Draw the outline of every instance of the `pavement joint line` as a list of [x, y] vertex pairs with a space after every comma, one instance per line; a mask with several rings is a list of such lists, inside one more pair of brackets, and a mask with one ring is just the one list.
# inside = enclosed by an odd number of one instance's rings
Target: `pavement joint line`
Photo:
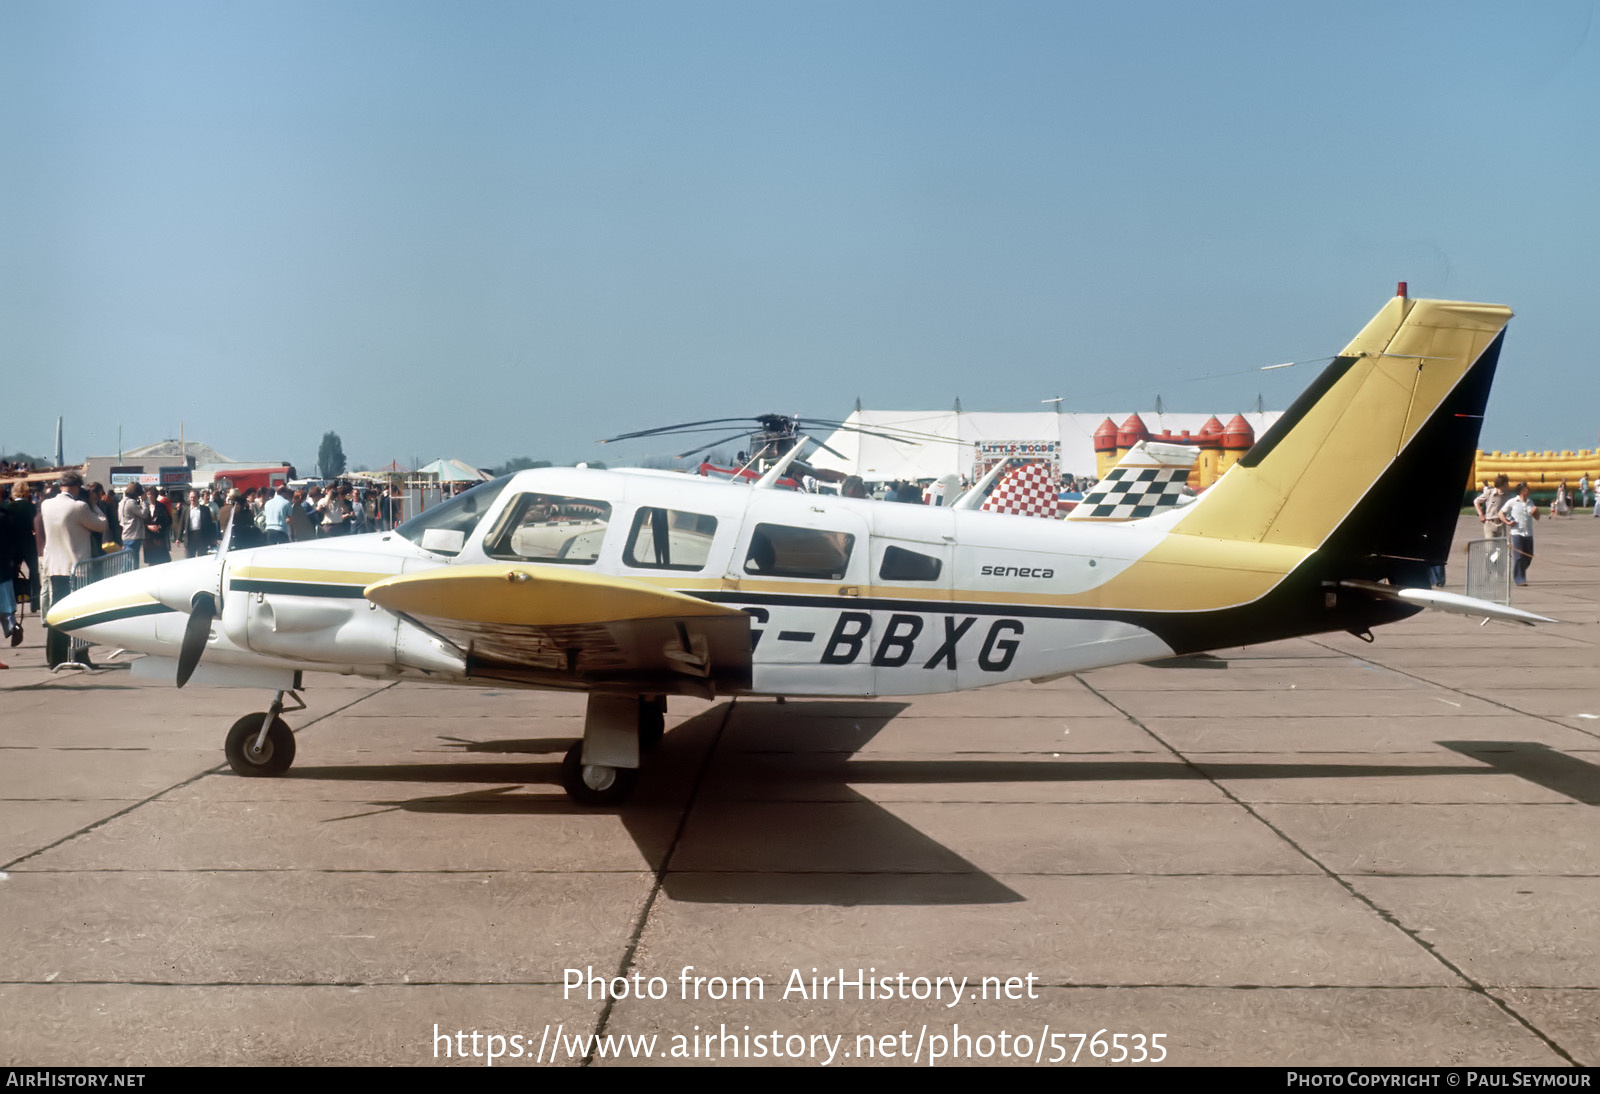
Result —
[[369, 987], [555, 987], [562, 985], [553, 981], [516, 981], [390, 980], [334, 981], [317, 980], [299, 981], [178, 981], [129, 979], [119, 980], [89, 979], [70, 980], [58, 978], [54, 980], [0, 980], [0, 986], [33, 986], [38, 987], [75, 986], [161, 987], [184, 988], [336, 988], [343, 989]]
[[[623, 877], [650, 874], [651, 870], [623, 869], [440, 868], [436, 869], [259, 867], [144, 868], [70, 867], [25, 868], [9, 871], [20, 876], [163, 875], [193, 876], [246, 874], [388, 876], [533, 876]], [[932, 878], [982, 876], [997, 878], [1080, 878], [1093, 877], [1269, 879], [1291, 879], [1315, 877], [1316, 873], [1284, 871], [1056, 871], [914, 870], [774, 869], [715, 867], [681, 869], [678, 874], [772, 877], [873, 877]], [[1599, 880], [1598, 873], [1467, 873], [1379, 872], [1352, 870], [1345, 876], [1405, 880]]]
[[[0, 987], [150, 987], [203, 988], [226, 987], [250, 988], [471, 987], [566, 987], [558, 980], [64, 980], [0, 980]], [[1463, 992], [1473, 996], [1478, 994], [1464, 984], [1194, 984], [1145, 979], [1125, 984], [1065, 981], [1050, 985], [1039, 979], [1034, 986], [1061, 992], [1149, 992], [1153, 990], [1177, 990], [1181, 992]], [[1557, 984], [1497, 984], [1490, 988], [1494, 992], [1600, 992], [1600, 987], [1574, 987]], [[783, 985], [787, 978], [780, 976], [760, 977], [762, 984]]]
[[[1536, 1037], [1550, 1049], [1573, 1066], [1580, 1066], [1573, 1055], [1508, 1003], [1491, 993], [1488, 988], [1443, 954], [1437, 947], [1403, 924], [1398, 916], [1361, 891], [1346, 878], [1333, 870], [1245, 801], [1239, 798], [1220, 782], [1210, 779], [1213, 784], [1236, 804], [1358, 901], [1366, 906], [1382, 920], [1400, 932], [1475, 992], [1486, 999]], [[1128, 719], [1186, 763], [1191, 763], [1185, 754], [1172, 746], [1132, 714], [1124, 711]], [[1366, 660], [1352, 654], [1356, 660]]]
[[[874, 799], [866, 801], [828, 797], [824, 798], [720, 798], [709, 805], [764, 805], [779, 806], [802, 805], [876, 807], [935, 805], [982, 805], [1028, 807], [1040, 806], [1082, 808], [1127, 805], [1194, 807], [1211, 807], [1226, 806], [1233, 803], [1219, 800], [1168, 800], [1135, 798], [1077, 801], [960, 798], [942, 799]], [[1549, 808], [1570, 806], [1575, 801], [1555, 802], [1405, 801], [1384, 802], [1294, 798], [1290, 799], [1248, 799], [1252, 804], [1267, 806], [1337, 805], [1344, 807], [1381, 807], [1454, 808], [1465, 806], [1492, 808]], [[1210, 780], [1194, 779], [1189, 781], [1198, 782]]]
[[[60, 751], [64, 752], [85, 751], [135, 752], [173, 751], [156, 749], [148, 746], [91, 746], [23, 745], [8, 744], [0, 746], [0, 751], [20, 750], [37, 751]], [[184, 748], [176, 751], [186, 751]]]
[[115, 798], [81, 797], [19, 798], [5, 797], [0, 799], [0, 803], [68, 803], [81, 804], [95, 802], [132, 802], [140, 799], [121, 797]]
[[82, 868], [64, 867], [24, 868], [10, 872], [20, 875], [38, 876], [49, 875], [179, 875], [183, 876], [246, 874], [383, 875], [414, 876], [457, 875], [465, 876], [504, 875], [550, 876], [554, 875], [593, 876], [638, 876], [652, 873], [645, 869], [562, 869], [444, 868], [410, 869], [388, 868], [326, 868], [298, 867], [207, 867], [187, 868], [171, 867], [137, 868], [87, 867]]
[[[684, 799], [678, 824], [655, 872], [653, 884], [637, 918], [620, 963], [617, 976], [625, 978], [631, 968], [651, 912], [663, 888], [671, 860], [680, 842], [717, 748], [738, 705], [738, 700], [735, 696], [725, 706], [716, 731], [708, 745], [688, 794]], [[580, 1065], [586, 1068], [593, 1064], [594, 1046], [606, 1032], [616, 999], [609, 991], [597, 1021], [590, 1049]]]
[[880, 762], [888, 760], [922, 761], [929, 757], [956, 755], [969, 756], [1052, 756], [1067, 755], [1076, 756], [1131, 755], [1158, 756], [1164, 754], [1157, 750], [1152, 749], [1134, 750], [1101, 750], [1066, 753], [1043, 750], [1009, 752], [989, 750], [951, 750], [947, 752], [900, 752], [866, 753], [851, 749], [803, 750], [790, 751], [774, 749], [762, 750], [729, 748], [726, 754], [737, 756], [813, 756], [860, 755], [864, 762]]
[[[1248, 715], [1228, 718], [1228, 722], [1235, 723], [1251, 721], [1263, 721], [1277, 724], [1325, 719], [1345, 719], [1370, 717], [1362, 714], [1329, 714], [1297, 713], [1291, 716]], [[1504, 717], [1500, 712], [1428, 710], [1430, 711], [1399, 715], [1398, 717], [1454, 720], [1462, 718], [1487, 719]], [[1190, 720], [1218, 720], [1216, 715], [1167, 714], [1163, 713], [1148, 716], [1163, 721]], [[1418, 680], [1433, 684], [1417, 676]], [[1146, 692], [1141, 694], [1147, 696], [1154, 693]], [[1515, 711], [1519, 715], [1527, 712]], [[1537, 715], [1528, 715], [1534, 717], [1544, 717]], [[1491, 699], [1483, 701], [1492, 703]], [[1441, 687], [1446, 685], [1433, 685]]]
[[[1479, 700], [1520, 716], [1530, 717], [1564, 729], [1574, 730], [1600, 741], [1600, 734], [1558, 721], [1555, 717], [1518, 709], [1494, 699], [1476, 695], [1446, 684], [1439, 683], [1404, 669], [1381, 666], [1435, 688], [1446, 690], [1458, 695]], [[1352, 651], [1344, 655], [1355, 660], [1377, 665], [1360, 654]], [[1319, 642], [1313, 642], [1331, 650], [1336, 649]]]
[[[199, 772], [61, 837], [50, 843], [0, 865], [0, 872], [8, 871], [17, 865], [76, 839], [134, 811], [144, 805], [155, 801], [170, 793], [195, 783], [209, 775], [218, 773], [229, 767], [225, 762]], [[378, 689], [364, 694], [341, 707], [336, 708], [306, 722], [295, 735], [365, 700], [397, 686], [397, 681]]]
[[[51, 980], [0, 980], [0, 987], [125, 987], [228, 988], [409, 988], [449, 987], [493, 988], [545, 988], [564, 987], [564, 982], [528, 980], [371, 980], [349, 981], [316, 980], [298, 981], [179, 981], [127, 979], [59, 979]], [[1074, 982], [1039, 982], [1034, 987], [1062, 991], [1100, 990], [1293, 991], [1362, 991], [1461, 992], [1470, 995], [1479, 994], [1464, 985], [1405, 985], [1353, 983], [1308, 983]], [[1600, 991], [1600, 986], [1518, 985], [1492, 985], [1490, 991]], [[786, 982], [781, 974], [760, 978], [775, 987]]]

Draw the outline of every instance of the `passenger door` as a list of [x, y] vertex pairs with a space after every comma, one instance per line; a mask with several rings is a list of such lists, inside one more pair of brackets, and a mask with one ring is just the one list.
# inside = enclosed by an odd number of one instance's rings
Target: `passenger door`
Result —
[[752, 616], [753, 690], [759, 693], [868, 696], [874, 694], [872, 658], [874, 631], [873, 613], [864, 606], [871, 585], [869, 524], [855, 509], [823, 496], [761, 490], [753, 491], [724, 580], [725, 590], [738, 592], [737, 603]]
[[956, 651], [967, 646], [972, 625], [947, 611], [954, 589], [954, 555], [953, 524], [949, 510], [908, 505], [874, 507], [871, 564], [874, 603], [878, 604], [872, 661], [876, 695], [907, 695], [954, 690], [958, 662]]

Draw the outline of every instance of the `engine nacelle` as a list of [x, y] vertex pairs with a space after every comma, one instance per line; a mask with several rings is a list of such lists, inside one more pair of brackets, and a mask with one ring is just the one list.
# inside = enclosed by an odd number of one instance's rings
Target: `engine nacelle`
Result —
[[350, 569], [350, 552], [296, 548], [291, 551], [262, 548], [230, 556], [226, 567], [220, 628], [231, 643], [255, 653], [289, 661], [387, 668], [395, 666], [458, 676], [465, 674], [465, 659], [459, 650], [407, 619], [383, 609], [363, 597], [362, 590], [369, 584], [403, 571], [420, 560], [378, 555], [364, 556], [361, 571]]

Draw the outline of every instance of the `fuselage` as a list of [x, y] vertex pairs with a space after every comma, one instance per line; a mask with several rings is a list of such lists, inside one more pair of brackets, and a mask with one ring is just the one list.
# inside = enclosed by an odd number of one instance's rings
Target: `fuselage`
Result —
[[667, 473], [550, 468], [518, 473], [434, 508], [396, 531], [234, 551], [136, 571], [83, 589], [59, 605], [53, 618], [91, 642], [175, 659], [196, 592], [220, 592], [221, 609], [204, 654], [206, 665], [325, 671], [381, 678], [416, 677], [477, 683], [469, 651], [364, 598], [363, 589], [385, 578], [449, 566], [507, 562], [593, 571], [737, 608], [751, 616], [750, 693], [796, 695], [903, 695], [951, 691], [1171, 656], [1176, 646], [1153, 621], [1171, 615], [1216, 613], [1259, 600], [1284, 580], [1311, 550], [1175, 535], [1171, 527], [1207, 501], [1139, 522], [1099, 525], [761, 489]]

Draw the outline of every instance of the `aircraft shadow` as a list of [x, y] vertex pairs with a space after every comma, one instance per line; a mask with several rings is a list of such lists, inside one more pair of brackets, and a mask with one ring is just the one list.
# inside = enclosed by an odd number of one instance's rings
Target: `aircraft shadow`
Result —
[[1497, 772], [1513, 775], [1588, 805], [1600, 805], [1600, 766], [1565, 754], [1540, 743], [1509, 741], [1438, 741], [1440, 745], [1488, 765]]
[[[718, 708], [675, 728], [667, 738], [682, 742], [681, 755], [696, 759], [698, 789], [661, 878], [667, 896], [685, 902], [762, 904], [859, 905], [997, 904], [1019, 902], [1024, 898], [963, 856], [936, 841], [853, 789], [849, 759], [905, 709], [905, 703], [861, 701], [749, 702]], [[761, 781], [749, 779], [751, 754], [742, 749], [754, 742], [766, 750], [803, 752], [808, 760], [819, 748], [839, 763], [824, 802], [760, 793]], [[636, 814], [627, 809], [620, 816], [637, 841], [648, 834], [635, 828]], [[770, 752], [752, 754], [758, 762]]]
[[499, 754], [522, 753], [545, 754], [552, 753], [563, 754], [576, 738], [570, 737], [535, 738], [492, 741], [475, 741], [458, 737], [442, 737], [440, 742], [463, 753], [494, 753]]
[[[674, 727], [649, 758], [636, 798], [615, 812], [670, 898], [684, 902], [837, 905], [933, 905], [1010, 903], [1024, 898], [972, 862], [913, 827], [856, 789], [873, 785], [1010, 784], [1134, 781], [1425, 777], [1510, 774], [1588, 805], [1600, 805], [1600, 767], [1536, 743], [1512, 741], [1440, 741], [1468, 762], [1419, 766], [1378, 763], [1200, 762], [1196, 767], [1175, 759], [860, 759], [856, 755], [905, 708], [898, 702], [723, 703]], [[560, 791], [560, 764], [544, 758], [565, 751], [573, 737], [476, 741], [453, 736], [440, 741], [469, 754], [540, 756], [527, 762], [453, 762], [295, 768], [287, 777], [306, 779], [491, 785], [456, 793], [366, 803], [373, 808], [460, 815], [540, 816], [593, 814], [594, 810], [572, 804]]]
[[1210, 653], [1200, 653], [1143, 662], [1143, 666], [1164, 669], [1220, 669], [1225, 670], [1230, 667], [1227, 660]]

